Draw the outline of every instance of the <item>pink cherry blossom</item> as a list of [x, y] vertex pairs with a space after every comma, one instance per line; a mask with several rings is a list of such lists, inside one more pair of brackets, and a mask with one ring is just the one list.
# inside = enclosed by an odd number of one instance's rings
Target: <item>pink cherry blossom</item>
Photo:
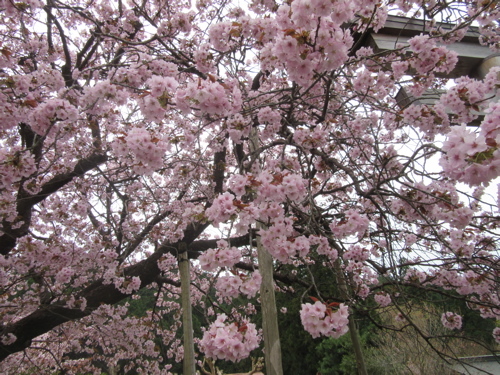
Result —
[[348, 317], [349, 315], [347, 306], [342, 303], [335, 310], [318, 301], [313, 304], [303, 304], [300, 312], [301, 320], [305, 330], [309, 332], [314, 339], [322, 335], [337, 338], [348, 332]]
[[330, 225], [332, 231], [336, 236], [343, 237], [355, 234], [357, 233], [359, 237], [360, 236], [365, 235], [364, 234], [368, 228], [369, 222], [368, 218], [364, 214], [359, 214], [356, 210], [347, 210], [345, 214], [346, 218], [336, 223]]
[[[0, 48], [0, 373], [105, 373], [169, 374], [180, 361], [188, 361], [196, 343], [201, 349], [197, 357], [236, 361], [268, 349], [268, 343], [260, 344], [260, 332], [273, 324], [258, 327], [245, 318], [265, 309], [270, 291], [294, 297], [313, 293], [321, 300], [342, 301], [304, 303], [299, 314], [304, 327], [314, 337], [339, 337], [347, 332], [350, 310], [359, 318], [397, 311], [395, 319], [416, 327], [416, 316], [407, 310], [409, 298], [414, 308], [426, 299], [461, 302], [464, 311], [446, 312], [440, 317], [450, 336], [469, 338], [460, 329], [463, 316], [500, 320], [498, 236], [500, 149], [499, 67], [489, 67], [500, 44], [497, 3], [459, 0], [434, 1], [317, 0], [226, 2], [151, 1], [145, 2], [2, 0], [1, 5]], [[181, 333], [190, 311], [181, 307], [186, 291], [194, 311], [203, 313], [201, 332], [194, 329], [194, 339]], [[280, 302], [269, 311], [286, 311]], [[270, 270], [261, 264], [268, 253]], [[482, 58], [462, 55], [468, 49]]]
[[462, 317], [459, 315], [452, 312], [447, 312], [442, 314], [441, 321], [444, 327], [445, 327], [452, 330], [455, 329], [461, 329], [462, 325]]
[[496, 327], [493, 331], [493, 336], [496, 342], [499, 343], [500, 341], [500, 328], [498, 327]]
[[391, 301], [391, 296], [385, 293], [376, 293], [374, 297], [375, 301], [382, 307], [386, 307], [386, 306], [390, 305]]
[[251, 351], [255, 349], [258, 345], [260, 340], [258, 333], [254, 324], [244, 320], [240, 322], [226, 323], [227, 317], [225, 314], [219, 314], [216, 320], [204, 334], [200, 344], [200, 349], [210, 358], [217, 358], [237, 362], [244, 358], [248, 357]]

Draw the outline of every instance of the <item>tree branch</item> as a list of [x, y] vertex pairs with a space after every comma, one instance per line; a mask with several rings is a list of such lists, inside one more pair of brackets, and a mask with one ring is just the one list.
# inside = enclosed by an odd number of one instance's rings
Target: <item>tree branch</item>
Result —
[[95, 153], [86, 158], [79, 160], [72, 171], [70, 172], [57, 175], [43, 185], [39, 193], [32, 195], [28, 195], [21, 186], [18, 194], [17, 203], [17, 208], [18, 218], [24, 222], [21, 226], [16, 228], [15, 223], [4, 220], [2, 224], [2, 229], [3, 235], [0, 236], [0, 254], [7, 255], [16, 245], [17, 239], [27, 234], [31, 221], [31, 214], [32, 208], [52, 194], [56, 192], [77, 177], [83, 176], [87, 172], [95, 168], [107, 160], [107, 155]]

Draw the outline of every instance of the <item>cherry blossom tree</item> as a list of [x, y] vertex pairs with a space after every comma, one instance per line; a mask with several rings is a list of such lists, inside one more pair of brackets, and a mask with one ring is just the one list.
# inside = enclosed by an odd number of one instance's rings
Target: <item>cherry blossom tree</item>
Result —
[[[257, 246], [272, 256], [276, 292], [305, 288], [300, 319], [311, 336], [339, 337], [349, 331], [356, 340], [355, 314], [371, 315], [388, 306], [399, 311], [398, 319], [412, 327], [409, 298], [415, 290], [461, 300], [485, 319], [500, 319], [498, 238], [500, 189], [500, 104], [492, 99], [500, 85], [500, 69], [493, 67], [482, 77], [452, 76], [460, 62], [453, 47], [471, 32], [493, 52], [500, 48], [500, 6], [496, 0], [451, 1], [399, 0], [313, 0], [233, 2], [222, 0], [79, 1], [1, 0], [0, 67], [0, 322], [0, 366], [2, 373], [95, 373], [112, 368], [154, 374], [168, 374], [172, 364], [182, 360], [179, 263], [181, 254], [191, 261], [191, 305], [204, 312], [204, 331], [195, 338], [197, 357], [238, 361], [263, 347], [260, 328], [251, 321], [260, 308], [257, 302], [262, 276], [257, 259]], [[381, 30], [392, 15], [420, 20], [419, 33], [385, 51], [366, 45], [366, 35]], [[396, 97], [402, 88], [416, 99], [430, 90], [447, 90], [430, 105], [416, 101], [402, 109]], [[435, 318], [456, 335], [464, 322], [459, 311], [442, 311]], [[130, 313], [128, 308], [148, 290], [155, 294], [154, 303], [142, 317]], [[233, 302], [243, 295], [249, 303]], [[490, 334], [499, 342], [498, 328]], [[479, 127], [465, 126], [477, 119]]]

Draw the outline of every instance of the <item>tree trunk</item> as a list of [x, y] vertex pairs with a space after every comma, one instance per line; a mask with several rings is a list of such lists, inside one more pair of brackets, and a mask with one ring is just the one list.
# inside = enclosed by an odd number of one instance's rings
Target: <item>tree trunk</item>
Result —
[[[350, 313], [349, 318], [349, 331], [355, 355], [358, 375], [367, 375], [367, 371], [361, 344], [357, 327], [353, 317]], [[337, 283], [338, 283], [342, 298], [345, 300], [349, 300], [349, 292], [347, 286], [346, 277], [341, 268], [340, 260], [338, 259], [335, 263], [335, 269], [337, 277]]]
[[360, 339], [358, 331], [357, 326], [352, 315], [349, 315], [349, 330], [352, 343], [355, 354], [358, 375], [368, 375], [366, 368], [365, 362]]

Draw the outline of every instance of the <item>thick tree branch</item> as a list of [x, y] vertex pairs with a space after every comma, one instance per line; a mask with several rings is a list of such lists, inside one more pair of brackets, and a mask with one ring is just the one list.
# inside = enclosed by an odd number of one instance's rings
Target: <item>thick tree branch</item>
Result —
[[[11, 354], [24, 350], [29, 347], [33, 339], [66, 322], [79, 319], [89, 315], [103, 304], [115, 304], [131, 295], [120, 292], [113, 284], [104, 284], [102, 279], [95, 282], [75, 296], [76, 300], [86, 299], [87, 305], [86, 310], [72, 309], [60, 303], [42, 306], [34, 312], [14, 323], [5, 327], [1, 330], [0, 335], [6, 335], [10, 333], [16, 336], [17, 340], [9, 345], [0, 345], [0, 362]], [[166, 253], [178, 254], [183, 243], [188, 246], [189, 256], [198, 256], [200, 252], [216, 246], [216, 240], [208, 240], [194, 241], [205, 229], [207, 224], [192, 223], [184, 233], [183, 239], [176, 243], [163, 243], [158, 250], [148, 258], [136, 264], [125, 268], [123, 273], [126, 278], [139, 277], [141, 281], [141, 289], [154, 282], [161, 281], [161, 271], [158, 267], [158, 260]], [[248, 243], [249, 235], [231, 239], [231, 243], [236, 246]]]
[[[71, 309], [60, 303], [55, 303], [51, 305], [44, 305], [34, 312], [11, 325], [4, 327], [1, 334], [5, 335], [10, 333], [16, 336], [17, 340], [9, 345], [0, 345], [0, 362], [11, 354], [28, 348], [31, 344], [32, 339], [51, 330], [56, 327], [66, 322], [82, 318], [89, 315], [103, 304], [114, 304], [130, 296], [121, 292], [112, 284], [103, 284], [103, 280], [98, 280], [76, 295], [76, 300], [85, 299], [87, 303], [86, 310]], [[125, 268], [123, 273], [125, 277], [139, 277], [141, 281], [141, 289], [156, 281], [161, 272], [157, 263], [163, 254], [168, 253], [176, 255], [187, 245], [190, 255], [199, 256], [199, 252], [216, 246], [216, 240], [205, 240], [193, 243], [203, 231], [207, 228], [209, 224], [196, 222], [189, 225], [184, 232], [183, 239], [176, 243], [165, 242], [158, 248], [156, 252], [146, 259], [136, 264]], [[26, 200], [23, 207], [30, 212], [33, 205], [41, 201], [65, 185], [75, 177], [81, 175], [106, 160], [105, 155], [94, 155], [79, 162], [72, 173], [57, 176], [46, 184], [36, 196], [30, 197]], [[223, 186], [226, 150], [214, 154], [214, 172], [215, 192], [221, 192]], [[230, 240], [236, 246], [248, 243], [249, 235]]]
[[[202, 240], [194, 242], [188, 246], [189, 259], [197, 259], [201, 253], [211, 248], [217, 248], [217, 243], [220, 239], [212, 239], [210, 240]], [[250, 237], [248, 233], [244, 235], [239, 237], [231, 238], [229, 242], [231, 246], [239, 247], [242, 246], [249, 245]]]
[[214, 158], [214, 166], [213, 179], [215, 183], [215, 187], [214, 192], [217, 194], [221, 194], [223, 191], [224, 174], [226, 166], [226, 147], [222, 151], [215, 153]]
[[7, 255], [16, 245], [17, 239], [27, 234], [31, 221], [31, 214], [32, 208], [52, 194], [56, 192], [70, 182], [76, 177], [81, 177], [87, 172], [95, 168], [107, 160], [106, 154], [99, 154], [95, 153], [86, 158], [80, 160], [75, 166], [73, 171], [57, 175], [43, 185], [41, 189], [37, 194], [29, 195], [21, 188], [18, 195], [17, 202], [17, 208], [18, 218], [24, 222], [20, 227], [16, 227], [13, 223], [4, 220], [1, 229], [3, 233], [0, 237], [0, 254]]
[[72, 65], [71, 56], [68, 46], [65, 33], [63, 28], [59, 22], [56, 17], [53, 16], [52, 11], [52, 1], [49, 1], [47, 6], [44, 7], [44, 9], [50, 22], [53, 22], [56, 26], [59, 32], [65, 58], [65, 64], [61, 68], [61, 72], [67, 87], [71, 87], [73, 85], [74, 81], [72, 77], [72, 73], [71, 68]]

